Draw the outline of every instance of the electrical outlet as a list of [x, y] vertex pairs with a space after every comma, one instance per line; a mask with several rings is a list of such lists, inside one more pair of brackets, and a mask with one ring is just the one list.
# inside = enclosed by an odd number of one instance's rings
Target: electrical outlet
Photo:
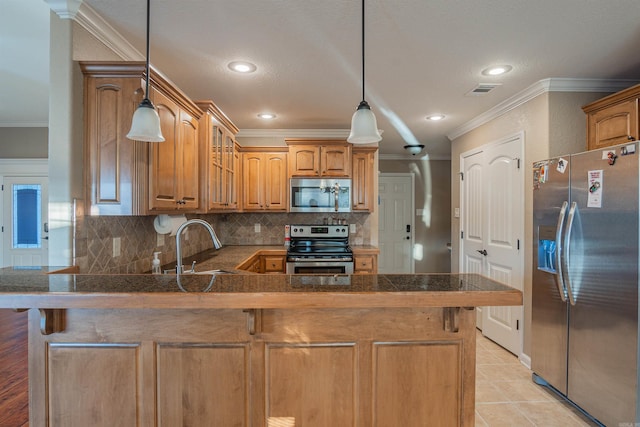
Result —
[[121, 238], [119, 237], [114, 237], [113, 240], [113, 257], [119, 257], [121, 253]]
[[355, 234], [357, 232], [356, 228], [356, 224], [354, 223], [355, 224], [350, 224], [350, 232], [351, 234]]
[[260, 233], [261, 231], [261, 225], [260, 223], [256, 223], [255, 225], [254, 223], [254, 229], [255, 233]]
[[157, 233], [157, 239], [156, 246], [159, 247], [164, 246], [165, 237], [164, 234]]
[[454, 216], [455, 218], [459, 218], [460, 216], [460, 210], [457, 206], [455, 209], [454, 207]]

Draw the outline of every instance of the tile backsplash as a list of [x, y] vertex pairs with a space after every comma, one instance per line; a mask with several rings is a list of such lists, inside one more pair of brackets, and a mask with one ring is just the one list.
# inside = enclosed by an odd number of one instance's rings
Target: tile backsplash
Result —
[[[81, 273], [106, 274], [130, 274], [150, 272], [153, 252], [159, 251], [162, 265], [175, 262], [175, 236], [157, 234], [153, 225], [154, 216], [86, 216], [78, 217], [74, 239], [75, 243], [75, 264], [79, 266]], [[350, 234], [350, 243], [356, 245], [371, 244], [370, 214], [364, 213], [324, 214], [298, 213], [229, 213], [225, 214], [187, 215], [187, 219], [200, 218], [210, 222], [223, 245], [284, 245], [284, 225], [289, 224], [322, 224], [325, 217], [330, 221], [332, 217], [344, 219], [350, 224], [356, 224], [356, 234]], [[203, 227], [194, 224], [186, 230], [182, 238], [184, 256], [192, 255], [211, 247], [210, 237]], [[120, 254], [114, 253], [114, 243], [119, 238]], [[259, 224], [260, 231], [256, 233], [256, 224]]]

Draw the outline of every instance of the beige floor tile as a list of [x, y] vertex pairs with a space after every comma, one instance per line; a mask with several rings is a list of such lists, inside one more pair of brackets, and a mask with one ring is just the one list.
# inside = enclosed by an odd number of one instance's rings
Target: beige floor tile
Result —
[[484, 382], [478, 382], [476, 385], [476, 397], [475, 399], [476, 403], [505, 403], [511, 401], [508, 396], [504, 394], [501, 390], [496, 387], [495, 383], [486, 381]]
[[516, 405], [508, 403], [489, 403], [483, 404], [481, 403], [476, 405], [476, 410], [489, 427], [520, 427], [535, 426], [518, 408]]
[[489, 427], [489, 426], [480, 415], [476, 410], [475, 412], [475, 427]]
[[515, 404], [525, 416], [538, 426], [553, 427], [571, 427], [594, 426], [595, 424], [589, 422], [585, 419], [580, 419], [565, 405], [559, 402], [521, 402]]
[[535, 384], [530, 380], [523, 380], [510, 381], [502, 381], [493, 383], [495, 388], [507, 397], [508, 401], [514, 402], [541, 401], [553, 401], [554, 397], [545, 392], [541, 387]]

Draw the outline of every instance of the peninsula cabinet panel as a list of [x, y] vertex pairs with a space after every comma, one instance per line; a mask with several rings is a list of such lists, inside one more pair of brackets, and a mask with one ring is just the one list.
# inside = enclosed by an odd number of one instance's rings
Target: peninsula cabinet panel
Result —
[[141, 377], [139, 370], [139, 350], [138, 345], [86, 343], [82, 344], [53, 343], [47, 349], [48, 376], [47, 380], [48, 412], [49, 426], [87, 426], [104, 427], [133, 425], [139, 425], [140, 415], [137, 409], [142, 407], [139, 390]]
[[157, 349], [158, 359], [158, 418], [160, 426], [250, 426], [249, 403], [247, 397], [250, 383], [249, 374], [249, 345], [245, 344], [159, 344]]
[[460, 342], [408, 342], [390, 343], [374, 343], [373, 358], [373, 377], [374, 420], [373, 425], [380, 426], [436, 425], [441, 426], [458, 426], [462, 415], [459, 403], [462, 398], [462, 386], [463, 382], [461, 364], [462, 346]]
[[355, 426], [358, 411], [356, 395], [357, 381], [357, 351], [355, 343], [301, 344], [268, 344], [265, 350], [266, 372], [266, 395], [267, 425], [295, 425], [293, 424], [276, 424], [277, 420], [294, 420], [296, 426], [318, 427], [331, 426]]

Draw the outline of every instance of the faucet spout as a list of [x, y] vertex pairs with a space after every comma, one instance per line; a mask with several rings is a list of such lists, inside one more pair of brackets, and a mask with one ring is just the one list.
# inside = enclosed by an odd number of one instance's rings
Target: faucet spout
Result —
[[179, 226], [176, 232], [176, 264], [176, 274], [178, 275], [183, 272], [182, 259], [181, 236], [183, 232], [189, 225], [194, 224], [199, 224], [205, 227], [208, 231], [210, 235], [215, 249], [220, 249], [222, 245], [215, 232], [212, 226], [207, 222], [203, 220], [199, 219], [190, 219]]

